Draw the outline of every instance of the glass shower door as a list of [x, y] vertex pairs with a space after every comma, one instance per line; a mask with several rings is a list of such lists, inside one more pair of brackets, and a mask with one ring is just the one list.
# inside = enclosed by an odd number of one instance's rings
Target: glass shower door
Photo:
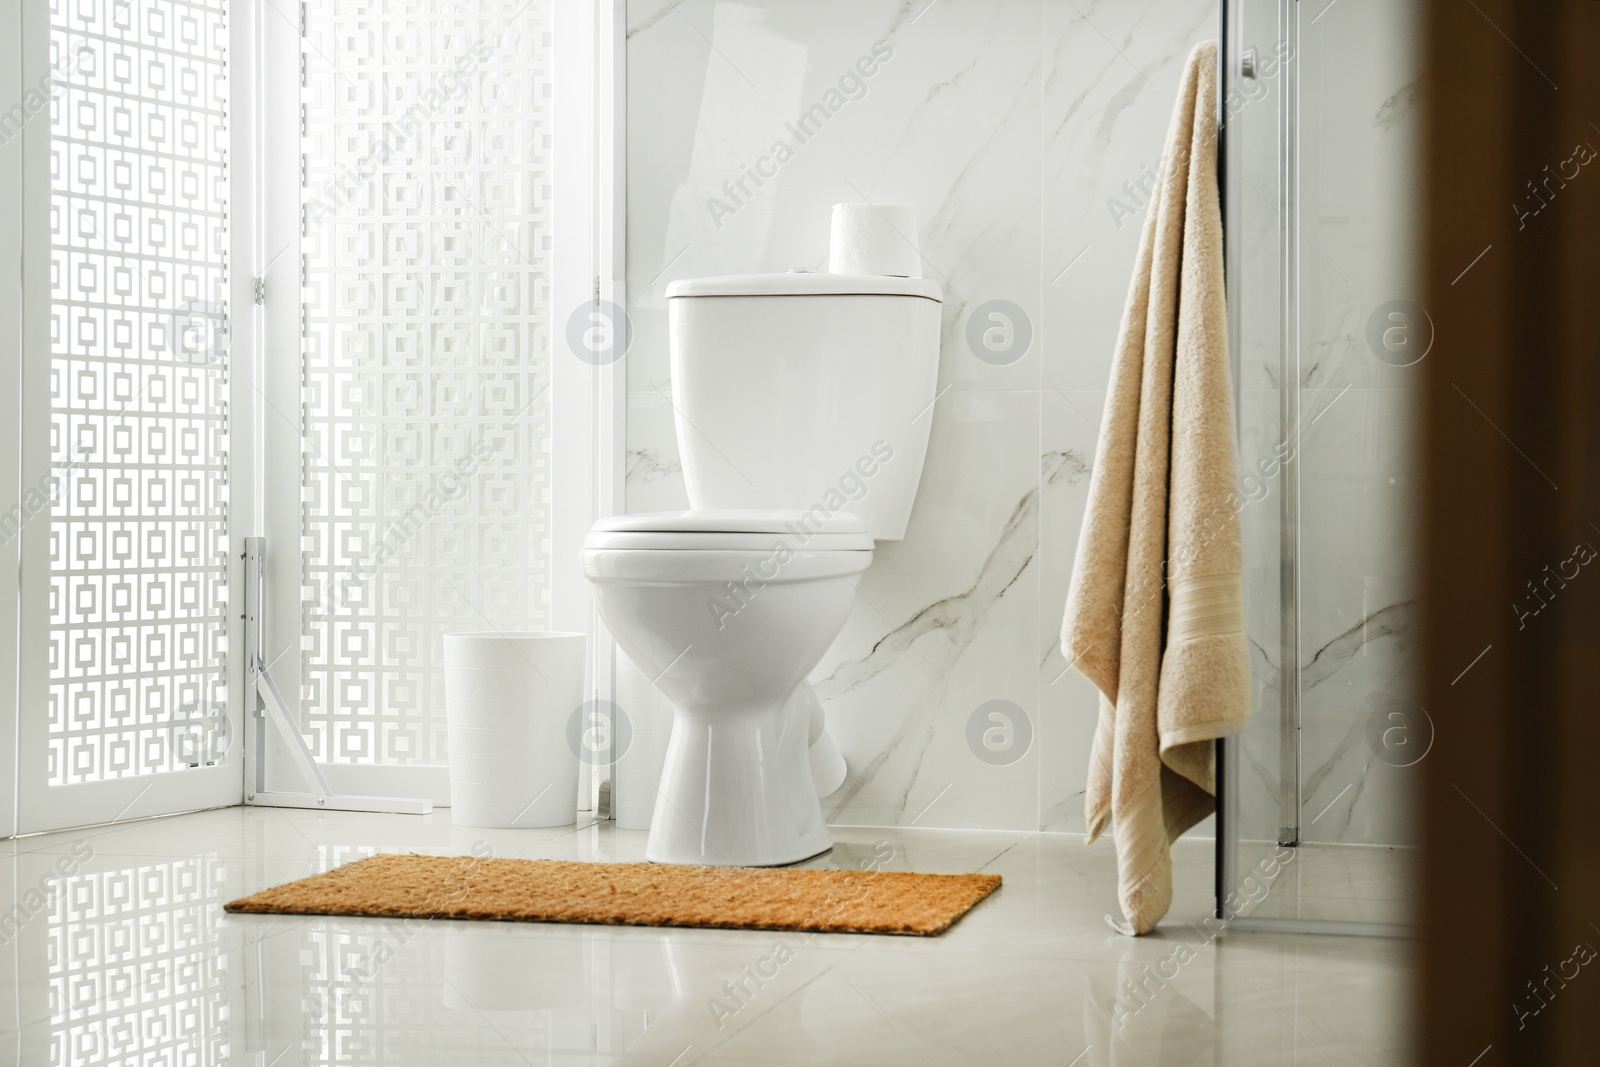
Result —
[[1416, 3], [1234, 1], [1229, 10], [1224, 113], [1230, 309], [1239, 379], [1247, 606], [1255, 701], [1248, 729], [1229, 746], [1223, 904], [1230, 915], [1310, 929], [1329, 923], [1377, 932], [1408, 920], [1405, 890], [1415, 835], [1410, 796], [1432, 733], [1427, 714], [1415, 701], [1417, 549], [1414, 543], [1418, 366], [1431, 344], [1431, 327], [1416, 300], [1416, 139], [1419, 127]]

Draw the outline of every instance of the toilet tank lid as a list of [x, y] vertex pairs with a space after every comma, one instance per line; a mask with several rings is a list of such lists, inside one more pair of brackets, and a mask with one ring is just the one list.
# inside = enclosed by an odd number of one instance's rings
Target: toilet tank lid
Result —
[[828, 514], [819, 506], [811, 511], [785, 510], [710, 509], [627, 514], [597, 520], [591, 529], [596, 532], [639, 533], [737, 533], [770, 534], [793, 533], [828, 534], [867, 534], [865, 521], [845, 511]]
[[912, 296], [942, 301], [940, 285], [929, 279], [871, 275], [850, 275], [813, 272], [790, 272], [681, 279], [671, 282], [666, 289], [666, 298], [751, 295], [774, 296], [848, 295], [879, 295]]

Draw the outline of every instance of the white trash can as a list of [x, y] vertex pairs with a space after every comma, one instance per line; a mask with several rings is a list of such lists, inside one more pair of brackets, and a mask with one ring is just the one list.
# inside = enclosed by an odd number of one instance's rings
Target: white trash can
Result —
[[455, 825], [486, 828], [524, 828], [574, 825], [577, 805], [578, 758], [567, 741], [568, 720], [582, 703], [587, 635], [581, 633], [488, 631], [444, 634], [446, 707], [450, 769], [451, 820]]

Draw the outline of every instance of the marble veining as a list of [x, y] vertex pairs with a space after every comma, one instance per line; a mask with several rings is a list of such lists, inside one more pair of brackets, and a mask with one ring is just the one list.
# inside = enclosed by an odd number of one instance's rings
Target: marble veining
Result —
[[1395, 125], [1412, 121], [1420, 105], [1422, 93], [1421, 79], [1417, 78], [1406, 84], [1384, 100], [1377, 110], [1374, 123], [1377, 128], [1386, 130]]
[[1090, 472], [1090, 465], [1084, 458], [1070, 449], [1044, 453], [1042, 458], [1041, 469], [1043, 484], [1047, 487], [1062, 481], [1070, 485], [1077, 484], [1082, 477]]
[[1364, 343], [1359, 332], [1363, 327], [1364, 316], [1359, 308], [1346, 304], [1330, 315], [1317, 337], [1303, 341], [1301, 348], [1301, 369], [1300, 380], [1302, 389], [1327, 388], [1326, 383], [1342, 364], [1346, 362], [1345, 357], [1352, 354], [1359, 358], [1365, 356]]
[[[1037, 489], [1027, 493], [1017, 505], [971, 584], [963, 591], [928, 604], [873, 643], [867, 655], [840, 663], [813, 685], [824, 702], [856, 690], [887, 669], [924, 637], [936, 633], [944, 639], [934, 647], [915, 650], [937, 673], [950, 668], [964, 654], [992, 608], [1025, 573], [1037, 549]], [[848, 788], [840, 803], [847, 804], [853, 795]], [[870, 775], [858, 774], [858, 783]]]
[[1301, 676], [1303, 689], [1309, 690], [1339, 673], [1341, 664], [1348, 665], [1354, 657], [1368, 653], [1381, 641], [1392, 640], [1401, 643], [1405, 651], [1411, 651], [1418, 614], [1419, 602], [1414, 598], [1385, 606], [1363, 617], [1344, 631], [1314, 650], [1309, 660], [1304, 663]]
[[628, 482], [637, 482], [646, 483], [681, 475], [682, 465], [680, 460], [664, 460], [653, 448], [643, 447], [638, 449], [627, 449], [625, 477]]

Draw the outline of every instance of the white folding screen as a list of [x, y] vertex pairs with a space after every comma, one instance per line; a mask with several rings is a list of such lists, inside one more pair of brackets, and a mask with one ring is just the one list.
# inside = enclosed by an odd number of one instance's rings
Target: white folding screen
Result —
[[[25, 79], [21, 0], [0, 0], [0, 248], [7, 250], [0, 257], [0, 424], [16, 427], [22, 424], [23, 263], [18, 251], [23, 244], [23, 168], [22, 137], [9, 120], [7, 101], [23, 102]], [[16, 701], [0, 697], [0, 834], [14, 833], [17, 825], [16, 772], [18, 762]], [[0, 514], [0, 603], [20, 603], [20, 538], [9, 509]], [[0, 434], [0, 509], [13, 508], [20, 523], [22, 471], [20, 433]], [[19, 611], [0, 612], [0, 694], [17, 694], [19, 684]]]
[[[612, 155], [620, 5], [556, 7], [545, 0], [257, 3], [250, 0], [0, 0], [14, 35], [0, 42], [5, 97], [43, 102], [0, 139], [0, 236], [22, 256], [0, 265], [0, 330], [19, 342], [11, 404], [21, 421], [20, 456], [0, 449], [19, 518], [0, 540], [18, 578], [17, 633], [1, 628], [0, 685], [18, 695], [0, 714], [15, 725], [16, 759], [0, 745], [0, 777], [15, 771], [17, 809], [0, 802], [0, 833], [37, 830], [236, 802], [248, 794], [240, 737], [258, 737], [243, 648], [243, 538], [264, 534], [268, 547], [265, 658], [335, 790], [444, 798], [441, 634], [451, 629], [595, 628], [576, 549], [590, 520], [613, 509], [621, 452], [616, 363], [599, 365], [566, 335], [597, 299], [619, 304], [620, 215]], [[269, 779], [293, 789], [282, 761], [283, 740], [267, 734]], [[609, 695], [609, 656], [599, 641], [589, 696]]]
[[53, 65], [76, 68], [52, 112], [50, 458], [60, 482], [51, 515], [49, 648], [50, 784], [59, 785], [180, 769], [195, 760], [174, 720], [224, 706], [227, 562], [227, 26], [224, 0], [175, 5], [55, 2], [52, 6]]
[[35, 72], [47, 100], [24, 126], [23, 482], [18, 524], [22, 549], [19, 828], [36, 829], [226, 802], [238, 769], [225, 767], [233, 717], [227, 681], [229, 330], [228, 24], [226, 0], [55, 0], [48, 8], [24, 9], [24, 78]]
[[[315, 758], [331, 767], [436, 769], [446, 763], [441, 638], [447, 631], [548, 629], [551, 612], [551, 25], [545, 0], [385, 0], [363, 5], [306, 0], [296, 61], [299, 104], [296, 224], [301, 314], [295, 323], [298, 369], [292, 399], [282, 380], [286, 338], [269, 327], [270, 395], [282, 398], [267, 419], [267, 464], [284, 463], [292, 423], [297, 469], [292, 527], [285, 477], [267, 506], [269, 569], [277, 618], [268, 655], [285, 691], [299, 693], [303, 727]], [[442, 773], [353, 787], [335, 774], [335, 787], [439, 796]], [[298, 629], [286, 629], [290, 604], [298, 608]]]

